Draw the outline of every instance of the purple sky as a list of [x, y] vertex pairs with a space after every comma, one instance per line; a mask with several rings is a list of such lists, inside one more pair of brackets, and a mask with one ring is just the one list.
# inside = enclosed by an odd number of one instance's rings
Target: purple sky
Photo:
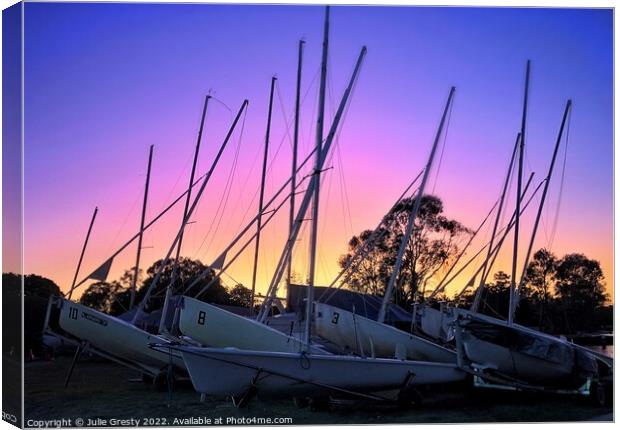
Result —
[[[285, 120], [292, 118], [297, 40], [306, 39], [303, 92], [307, 94], [303, 105], [301, 158], [313, 144], [323, 11], [322, 7], [111, 4], [59, 4], [27, 3], [25, 14], [25, 224], [25, 271], [47, 276], [68, 288], [92, 211], [98, 205], [100, 212], [84, 262], [82, 275], [93, 269], [138, 228], [141, 197], [149, 145], [155, 145], [149, 219], [186, 186], [203, 98], [210, 89], [218, 100], [209, 110], [199, 172], [207, 169], [234, 113], [246, 97], [251, 101], [242, 137], [237, 133], [211, 183], [188, 232], [183, 254], [210, 263], [255, 210], [270, 77], [279, 76], [270, 155], [274, 161], [267, 183], [269, 196], [289, 174], [291, 147]], [[612, 286], [613, 18], [612, 10], [379, 7], [333, 7], [330, 44], [328, 111], [330, 121], [360, 48], [368, 45], [368, 52], [323, 189], [318, 274], [318, 282], [327, 282], [337, 273], [336, 261], [352, 234], [374, 226], [408, 182], [424, 165], [450, 85], [457, 88], [439, 175], [433, 174], [429, 190], [443, 198], [447, 215], [475, 228], [499, 195], [501, 181], [520, 122], [525, 62], [532, 59], [526, 166], [540, 181], [546, 172], [566, 99], [574, 100], [561, 213], [552, 250], [558, 254], [582, 252], [601, 261], [610, 290]], [[287, 210], [266, 229], [262, 243], [259, 291], [265, 289], [286, 234]], [[163, 255], [182, 216], [177, 210], [145, 236], [144, 267]], [[564, 153], [562, 149], [536, 247], [547, 246], [557, 201]], [[229, 271], [233, 279], [250, 284], [251, 251]], [[305, 234], [296, 253], [296, 272], [305, 274], [308, 241]], [[114, 262], [112, 278], [133, 264], [134, 247]], [[225, 209], [220, 205], [239, 141], [240, 147]], [[533, 213], [524, 218], [523, 238], [529, 236]], [[503, 252], [498, 268], [507, 269], [508, 253]]]

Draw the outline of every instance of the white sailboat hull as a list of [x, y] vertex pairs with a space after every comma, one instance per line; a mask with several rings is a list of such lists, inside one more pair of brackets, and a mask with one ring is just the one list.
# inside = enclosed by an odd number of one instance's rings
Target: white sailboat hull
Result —
[[202, 345], [213, 347], [233, 347], [245, 350], [289, 352], [298, 352], [303, 350], [303, 344], [300, 340], [252, 319], [240, 316], [204, 302], [185, 296], [180, 310], [179, 329], [185, 335], [190, 337]]
[[417, 316], [419, 320], [419, 329], [426, 335], [443, 342], [448, 342], [454, 340], [454, 335], [452, 326], [454, 322], [455, 318], [453, 314], [448, 312], [444, 309], [440, 310], [435, 309], [428, 306], [422, 305], [416, 309]]
[[322, 303], [315, 303], [315, 310], [316, 314], [315, 321], [316, 333], [320, 336], [357, 354], [378, 357], [395, 357], [398, 350], [404, 351], [407, 359], [439, 362], [444, 363], [456, 363], [456, 352], [415, 335], [400, 330], [394, 327], [360, 316], [348, 311]]
[[179, 369], [185, 369], [184, 363], [179, 354], [173, 354], [172, 357], [150, 348], [149, 345], [154, 343], [161, 344], [167, 342], [164, 338], [151, 334], [115, 317], [99, 312], [88, 307], [62, 298], [59, 319], [59, 326], [66, 332], [79, 339], [88, 343], [90, 348], [96, 352], [101, 351], [106, 356], [112, 356], [117, 360], [142, 369], [149, 374], [155, 375], [164, 369], [171, 363]]
[[259, 394], [264, 394], [285, 396], [308, 393], [315, 394], [322, 391], [350, 391], [368, 393], [401, 388], [410, 378], [410, 385], [426, 385], [462, 381], [466, 375], [453, 364], [408, 361], [402, 360], [366, 358], [347, 356], [257, 351], [244, 351], [234, 349], [183, 347], [177, 347], [181, 352], [194, 387], [197, 392], [209, 395], [232, 396], [244, 394], [253, 384], [257, 389]]

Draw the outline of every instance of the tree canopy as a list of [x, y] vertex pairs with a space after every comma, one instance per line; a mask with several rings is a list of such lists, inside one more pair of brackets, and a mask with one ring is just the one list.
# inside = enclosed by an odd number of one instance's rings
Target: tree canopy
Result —
[[[424, 195], [421, 200], [420, 209], [415, 220], [412, 234], [407, 243], [400, 272], [397, 279], [396, 302], [407, 305], [419, 297], [423, 297], [435, 276], [441, 273], [458, 255], [462, 241], [470, 236], [471, 231], [459, 222], [445, 216], [442, 201], [436, 196]], [[375, 234], [376, 241], [367, 256], [348, 280], [348, 287], [357, 291], [378, 295], [384, 294], [391, 275], [402, 239], [405, 234], [409, 216], [413, 208], [416, 196], [403, 199], [389, 212], [384, 223]], [[374, 233], [370, 230], [366, 230], [350, 239], [348, 252], [340, 257], [339, 264], [342, 268], [346, 267], [359, 249]]]
[[[596, 330], [611, 323], [610, 314], [607, 308], [608, 296], [605, 290], [603, 274], [599, 262], [578, 253], [572, 253], [559, 258], [547, 249], [539, 249], [533, 256], [527, 267], [524, 282], [519, 294], [520, 298], [515, 318], [520, 324], [536, 327], [544, 331], [567, 334], [579, 331]], [[479, 312], [506, 319], [509, 299], [510, 276], [500, 270], [494, 276], [493, 282], [486, 285]], [[472, 303], [474, 292], [469, 292], [465, 298], [466, 306]]]
[[[134, 268], [125, 271], [119, 280], [109, 282], [105, 281], [99, 281], [90, 285], [81, 296], [80, 303], [112, 315], [119, 315], [129, 310], [130, 296], [134, 273]], [[189, 295], [195, 294], [212, 281], [216, 273], [198, 260], [180, 257], [175, 283], [172, 285], [174, 294], [182, 294], [203, 272], [207, 273], [188, 291]], [[209, 288], [200, 298], [206, 302], [220, 304], [249, 305], [245, 297], [242, 285], [237, 285], [229, 292], [218, 279]], [[171, 284], [174, 266], [174, 261], [169, 261], [164, 267], [157, 283], [154, 288], [146, 307], [147, 312], [162, 308], [164, 300], [166, 287]], [[144, 278], [141, 269], [138, 278], [135, 301], [136, 304], [142, 301], [164, 260], [158, 260], [149, 267]]]

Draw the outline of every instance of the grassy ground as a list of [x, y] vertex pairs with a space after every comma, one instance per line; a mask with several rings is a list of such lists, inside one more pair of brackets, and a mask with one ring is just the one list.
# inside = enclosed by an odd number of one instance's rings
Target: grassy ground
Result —
[[[160, 418], [160, 424], [175, 425], [174, 419], [204, 418], [222, 418], [221, 424], [226, 424], [230, 417], [291, 417], [294, 424], [408, 423], [518, 422], [576, 421], [597, 419], [602, 416], [611, 420], [611, 409], [590, 406], [583, 398], [541, 396], [521, 393], [485, 392], [479, 390], [454, 392], [455, 389], [423, 393], [424, 403], [414, 409], [403, 410], [389, 407], [364, 404], [338, 408], [331, 411], [314, 411], [311, 407], [299, 408], [290, 400], [256, 399], [243, 409], [235, 408], [229, 401], [208, 399], [203, 403], [189, 385], [181, 386], [170, 396], [165, 392], [156, 392], [148, 385], [131, 379], [140, 378], [136, 372], [110, 363], [97, 360], [85, 360], [77, 365], [68, 389], [63, 388], [63, 381], [70, 363], [70, 357], [61, 357], [54, 361], [26, 363], [25, 372], [25, 419], [83, 419], [108, 418], [123, 419], [147, 417]], [[177, 421], [176, 425], [188, 424]]]

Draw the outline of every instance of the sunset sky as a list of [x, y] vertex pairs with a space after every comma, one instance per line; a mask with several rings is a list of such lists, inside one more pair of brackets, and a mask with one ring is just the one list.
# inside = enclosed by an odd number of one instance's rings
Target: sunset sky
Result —
[[[237, 130], [187, 230], [182, 254], [210, 264], [256, 211], [270, 79], [275, 74], [278, 80], [274, 110], [266, 196], [270, 196], [290, 175], [291, 141], [298, 39], [305, 39], [300, 160], [306, 156], [314, 143], [323, 16], [323, 8], [308, 6], [268, 6], [26, 3], [25, 14], [25, 271], [52, 278], [64, 291], [69, 288], [94, 206], [100, 208], [79, 278], [91, 272], [138, 229], [149, 145], [155, 145], [147, 221], [153, 217], [187, 186], [203, 100], [209, 90], [215, 98], [209, 106], [198, 172], [207, 170], [232, 119], [244, 99], [250, 102], [242, 133]], [[535, 249], [546, 246], [559, 256], [576, 251], [601, 261], [609, 293], [613, 291], [613, 159], [613, 17], [612, 10], [395, 7], [333, 7], [331, 15], [327, 115], [330, 122], [361, 47], [367, 45], [368, 53], [326, 173], [322, 188], [317, 283], [328, 284], [338, 271], [337, 261], [351, 236], [375, 225], [426, 161], [449, 89], [457, 86], [440, 168], [433, 171], [427, 190], [443, 199], [446, 215], [474, 229], [498, 197], [514, 140], [520, 126], [526, 59], [532, 62], [525, 172], [536, 171], [535, 184], [545, 176], [567, 98], [573, 99], [563, 192], [555, 240], [550, 240], [559, 194], [565, 146], [560, 152]], [[287, 205], [262, 234], [258, 291], [265, 291], [287, 234]], [[142, 268], [164, 256], [180, 223], [182, 206], [145, 233]], [[230, 286], [236, 281], [251, 285], [252, 246], [223, 279]], [[307, 228], [295, 250], [295, 271], [304, 277], [307, 270], [308, 239]], [[115, 279], [134, 264], [134, 244], [114, 261], [110, 279]], [[523, 220], [521, 258], [528, 241], [535, 212], [533, 205]], [[510, 246], [503, 251], [497, 268], [509, 272]], [[487, 228], [471, 250], [476, 250], [491, 233]], [[459, 289], [468, 276], [462, 276], [449, 290]], [[510, 195], [509, 212], [514, 208], [514, 190]]]

